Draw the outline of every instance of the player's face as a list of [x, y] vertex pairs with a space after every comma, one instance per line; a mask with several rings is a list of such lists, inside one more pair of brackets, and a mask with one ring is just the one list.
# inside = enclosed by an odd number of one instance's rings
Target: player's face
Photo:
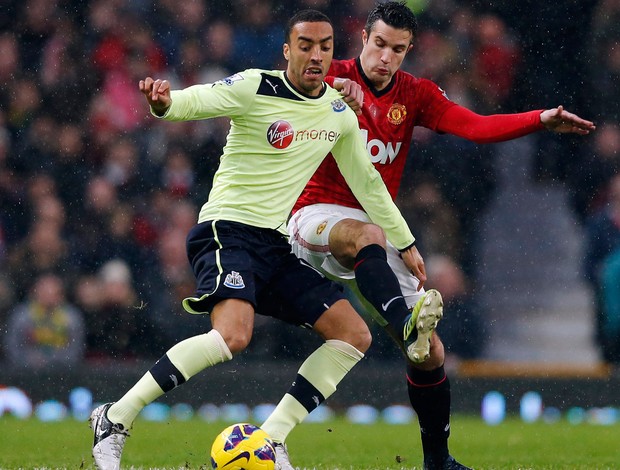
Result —
[[284, 55], [288, 63], [286, 75], [296, 88], [310, 96], [316, 96], [321, 92], [323, 80], [330, 66], [333, 55], [333, 28], [328, 22], [302, 22], [296, 24], [292, 29], [290, 36], [290, 44], [284, 43]]
[[391, 27], [381, 20], [377, 20], [373, 26], [369, 36], [364, 29], [362, 33], [363, 47], [360, 57], [362, 67], [365, 74], [372, 83], [376, 89], [380, 90], [386, 87], [390, 82], [393, 76], [401, 65], [407, 53], [412, 48], [411, 43], [412, 35], [410, 31]]

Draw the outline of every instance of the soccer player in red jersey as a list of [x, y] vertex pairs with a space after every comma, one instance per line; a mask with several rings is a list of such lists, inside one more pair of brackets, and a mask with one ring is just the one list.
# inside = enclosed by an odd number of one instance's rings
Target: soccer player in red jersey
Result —
[[[450, 385], [444, 369], [444, 346], [434, 330], [442, 314], [441, 295], [435, 290], [424, 291], [425, 273], [415, 278], [406, 258], [387, 242], [381, 230], [370, 220], [344, 181], [333, 158], [328, 157], [321, 165], [296, 203], [288, 227], [294, 252], [316, 267], [352, 285], [373, 307], [375, 319], [390, 333], [407, 356], [407, 383], [409, 399], [418, 416], [421, 432], [425, 469], [467, 469], [449, 454], [448, 443], [450, 424]], [[588, 134], [595, 129], [594, 124], [559, 107], [522, 113], [485, 116], [473, 112], [449, 100], [441, 88], [430, 80], [418, 78], [399, 69], [406, 55], [411, 49], [417, 25], [415, 16], [404, 3], [391, 1], [377, 5], [370, 13], [362, 34], [363, 49], [359, 57], [347, 60], [334, 60], [328, 74], [339, 79], [351, 80], [360, 84], [364, 93], [363, 104], [358, 120], [370, 157], [392, 196], [396, 197], [415, 125], [439, 132], [451, 134], [479, 143], [506, 141], [545, 129], [560, 133]]]

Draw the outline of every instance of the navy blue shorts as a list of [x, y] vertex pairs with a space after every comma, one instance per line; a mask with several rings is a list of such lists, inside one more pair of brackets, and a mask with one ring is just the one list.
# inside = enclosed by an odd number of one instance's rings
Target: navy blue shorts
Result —
[[247, 300], [253, 305], [257, 313], [273, 317], [297, 325], [312, 326], [325, 311], [337, 301], [345, 298], [342, 287], [324, 276], [305, 262], [297, 258], [292, 252], [286, 236], [275, 230], [254, 227], [240, 223], [227, 221], [207, 221], [194, 226], [187, 236], [187, 253], [197, 281], [196, 296], [185, 299], [182, 306], [190, 313], [209, 313], [220, 300], [231, 298]]

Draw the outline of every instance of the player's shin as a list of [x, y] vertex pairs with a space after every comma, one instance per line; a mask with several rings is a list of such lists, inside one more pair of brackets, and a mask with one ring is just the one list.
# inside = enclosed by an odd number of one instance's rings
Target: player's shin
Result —
[[283, 443], [291, 430], [326, 399], [335, 392], [338, 384], [353, 367], [363, 358], [364, 354], [348, 343], [338, 340], [328, 340], [308, 357], [303, 363], [293, 384], [272, 413], [261, 426], [276, 442]]
[[216, 330], [212, 330], [208, 333], [188, 338], [176, 344], [163, 356], [153, 366], [121, 399], [112, 405], [108, 411], [108, 417], [112, 422], [121, 423], [127, 428], [131, 427], [132, 422], [142, 409], [157, 398], [182, 384], [207, 367], [232, 359], [232, 355], [221, 335]]
[[418, 417], [420, 426], [423, 451], [425, 459], [430, 457], [443, 462], [449, 456], [448, 445], [448, 440], [450, 433], [450, 406], [451, 398], [449, 381], [443, 366], [430, 371], [426, 371], [418, 369], [409, 364], [407, 368], [407, 385], [409, 398], [412, 406]]
[[384, 318], [391, 325], [398, 331], [402, 331], [404, 324], [411, 313], [403, 296], [398, 279], [389, 265], [385, 249], [376, 243], [362, 248], [356, 256], [354, 269], [356, 281], [359, 291]]

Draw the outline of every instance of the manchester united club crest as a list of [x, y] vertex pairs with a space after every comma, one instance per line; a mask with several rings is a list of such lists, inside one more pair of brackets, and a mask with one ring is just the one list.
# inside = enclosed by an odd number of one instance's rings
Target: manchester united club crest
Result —
[[406, 107], [403, 105], [397, 103], [393, 103], [389, 110], [387, 114], [388, 121], [392, 124], [397, 125], [401, 124], [405, 119], [407, 114]]
[[317, 227], [316, 234], [319, 235], [324, 231], [327, 226], [327, 221], [324, 221]]

